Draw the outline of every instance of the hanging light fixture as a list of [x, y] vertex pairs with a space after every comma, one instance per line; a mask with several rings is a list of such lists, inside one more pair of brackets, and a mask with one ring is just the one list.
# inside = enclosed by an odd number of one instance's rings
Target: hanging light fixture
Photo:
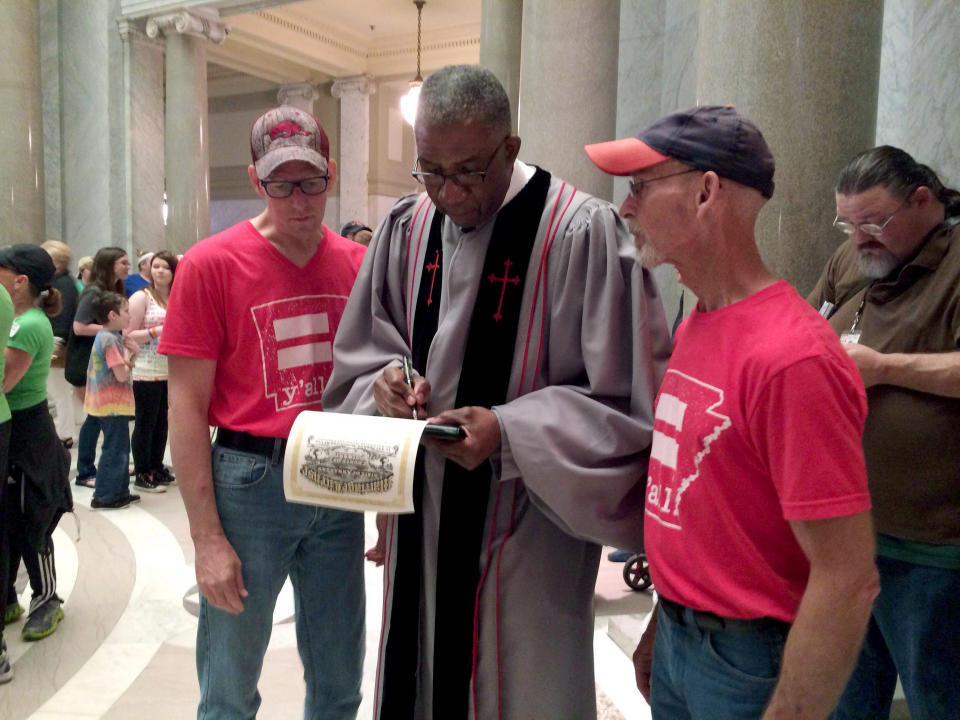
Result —
[[422, 9], [425, 4], [426, 0], [413, 0], [418, 12], [417, 47], [417, 68], [416, 77], [409, 83], [410, 88], [407, 94], [401, 98], [400, 106], [402, 115], [408, 124], [413, 125], [415, 120], [420, 92], [423, 81], [421, 73], [421, 19]]

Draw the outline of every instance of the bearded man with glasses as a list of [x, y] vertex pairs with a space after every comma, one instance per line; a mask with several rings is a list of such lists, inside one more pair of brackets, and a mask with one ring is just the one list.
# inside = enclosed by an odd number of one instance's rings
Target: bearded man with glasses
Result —
[[[595, 718], [596, 706], [593, 667], [593, 598], [602, 542], [639, 550], [643, 486], [652, 429], [652, 399], [669, 351], [669, 337], [658, 293], [650, 274], [633, 265], [629, 236], [614, 208], [539, 168], [518, 161], [521, 139], [512, 134], [509, 100], [495, 75], [477, 66], [444, 67], [424, 81], [414, 128], [418, 158], [413, 174], [427, 192], [402, 198], [377, 229], [334, 346], [335, 371], [323, 399], [326, 410], [411, 418], [461, 425], [466, 437], [456, 442], [433, 442], [420, 454], [415, 485], [415, 514], [387, 518], [382, 551], [386, 566], [385, 612], [374, 716], [386, 720], [490, 718]], [[417, 372], [409, 386], [399, 365], [408, 356]]]
[[[196, 575], [201, 597], [197, 644], [201, 719], [255, 717], [260, 703], [257, 684], [271, 632], [275, 602], [287, 575], [294, 590], [297, 640], [306, 683], [305, 719], [354, 719], [359, 705], [364, 632], [363, 515], [285, 502], [282, 469], [286, 438], [300, 410], [321, 410], [320, 395], [332, 371], [331, 345], [366, 249], [324, 226], [327, 191], [337, 174], [325, 132], [313, 116], [294, 107], [280, 106], [262, 115], [251, 129], [249, 178], [254, 189], [266, 202], [265, 211], [193, 246], [177, 266], [177, 284], [170, 298], [158, 351], [169, 356], [170, 441], [173, 459], [195, 546]], [[210, 447], [209, 426], [217, 426], [216, 442]]]
[[855, 156], [841, 171], [836, 186], [836, 227], [848, 236], [829, 261], [808, 301], [824, 313], [858, 367], [867, 391], [868, 410], [863, 442], [876, 531], [880, 587], [860, 659], [834, 717], [840, 719], [888, 717], [898, 674], [912, 718], [960, 718], [960, 436], [960, 192], [944, 186], [935, 172], [900, 149], [882, 145]]

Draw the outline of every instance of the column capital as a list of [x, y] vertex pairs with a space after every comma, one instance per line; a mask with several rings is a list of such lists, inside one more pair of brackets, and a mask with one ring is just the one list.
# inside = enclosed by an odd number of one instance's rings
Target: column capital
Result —
[[279, 104], [286, 105], [291, 105], [307, 111], [313, 114], [313, 103], [320, 97], [320, 93], [315, 86], [309, 83], [295, 83], [281, 86], [277, 92], [277, 99]]
[[122, 17], [117, 19], [118, 32], [121, 38], [125, 42], [136, 41], [153, 45], [159, 44], [159, 39], [150, 37], [146, 34], [144, 21], [127, 19]]
[[223, 42], [230, 30], [229, 26], [221, 21], [216, 13], [205, 9], [193, 9], [189, 11], [185, 10], [153, 16], [148, 19], [146, 25], [146, 34], [151, 38], [157, 38], [161, 33], [165, 35], [176, 34], [184, 34], [211, 40], [218, 44]]
[[359, 75], [338, 79], [334, 81], [331, 89], [331, 95], [338, 99], [348, 94], [360, 94], [371, 95], [376, 92], [376, 84], [372, 75]]

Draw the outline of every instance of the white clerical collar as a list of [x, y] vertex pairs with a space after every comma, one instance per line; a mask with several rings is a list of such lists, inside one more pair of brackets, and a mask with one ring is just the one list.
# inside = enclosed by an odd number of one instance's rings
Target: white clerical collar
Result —
[[531, 180], [535, 173], [535, 167], [526, 164], [519, 160], [515, 160], [511, 180], [503, 201], [498, 211], [513, 199], [527, 183]]

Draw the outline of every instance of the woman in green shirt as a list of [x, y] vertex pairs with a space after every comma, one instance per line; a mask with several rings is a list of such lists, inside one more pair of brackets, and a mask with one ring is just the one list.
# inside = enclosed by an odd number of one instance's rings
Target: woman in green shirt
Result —
[[[10, 408], [12, 421], [9, 460], [10, 481], [6, 483], [6, 522], [10, 547], [9, 562], [10, 578], [14, 578], [21, 556], [28, 571], [32, 593], [29, 616], [22, 630], [23, 640], [38, 640], [53, 632], [63, 615], [56, 589], [52, 534], [63, 513], [72, 509], [68, 478], [70, 457], [60, 442], [47, 406], [46, 385], [53, 348], [53, 333], [48, 317], [60, 313], [60, 293], [50, 284], [56, 270], [50, 257], [40, 246], [21, 244], [0, 249], [0, 282], [9, 292], [14, 304], [14, 320], [4, 352], [5, 372], [2, 388]], [[15, 590], [10, 587], [0, 590], [6, 592], [6, 606], [13, 620], [20, 614]]]

